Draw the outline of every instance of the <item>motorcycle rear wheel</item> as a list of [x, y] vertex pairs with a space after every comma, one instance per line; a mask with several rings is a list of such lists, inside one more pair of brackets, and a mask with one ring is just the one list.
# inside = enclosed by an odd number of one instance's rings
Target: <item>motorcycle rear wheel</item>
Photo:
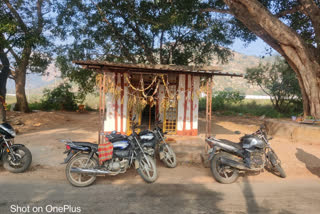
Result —
[[30, 151], [27, 147], [23, 146], [18, 146], [20, 147], [13, 147], [12, 149], [14, 152], [16, 157], [19, 158], [18, 162], [14, 162], [11, 157], [10, 154], [6, 153], [3, 155], [2, 159], [4, 168], [10, 172], [15, 173], [20, 173], [24, 172], [28, 169], [31, 164], [32, 160], [32, 155]]
[[213, 175], [214, 178], [219, 182], [225, 184], [229, 184], [235, 182], [239, 176], [239, 170], [230, 166], [225, 165], [220, 162], [221, 157], [222, 157], [226, 156], [222, 153], [219, 153], [215, 155], [214, 156], [211, 160], [211, 171]]
[[[96, 175], [94, 174], [71, 173], [71, 168], [75, 167], [78, 168], [86, 168], [86, 169], [90, 168], [94, 168], [98, 166], [98, 162], [96, 158], [92, 157], [93, 158], [89, 159], [90, 158], [88, 154], [79, 154], [70, 160], [66, 167], [66, 175], [67, 179], [73, 186], [80, 187], [85, 187], [90, 185], [94, 183], [96, 179]], [[87, 166], [84, 165], [88, 162]]]

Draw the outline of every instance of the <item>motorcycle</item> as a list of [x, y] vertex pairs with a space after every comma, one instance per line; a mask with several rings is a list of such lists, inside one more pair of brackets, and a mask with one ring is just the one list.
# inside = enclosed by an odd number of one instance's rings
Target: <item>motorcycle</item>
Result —
[[141, 140], [141, 145], [142, 147], [150, 156], [155, 157], [156, 152], [157, 150], [161, 161], [163, 161], [165, 165], [169, 168], [174, 168], [178, 165], [177, 164], [176, 156], [170, 145], [165, 142], [165, 139], [164, 134], [166, 134], [166, 132], [164, 133], [162, 129], [159, 126], [160, 121], [156, 121], [155, 123], [155, 127], [153, 131], [149, 130], [144, 130], [139, 133], [139, 136]]
[[113, 154], [112, 159], [106, 161], [101, 165], [99, 165], [98, 158], [98, 144], [95, 144], [87, 142], [80, 142], [66, 141], [66, 149], [67, 157], [63, 163], [67, 163], [66, 170], [66, 177], [71, 184], [78, 187], [83, 187], [91, 185], [96, 179], [96, 175], [115, 175], [126, 172], [128, 168], [134, 165], [138, 173], [146, 183], [152, 183], [156, 181], [158, 177], [156, 166], [156, 164], [152, 157], [145, 153], [138, 138], [139, 138], [135, 130], [138, 127], [136, 123], [132, 123], [132, 127], [133, 133], [129, 136], [117, 136], [116, 138], [114, 132], [109, 135], [106, 135], [106, 139], [113, 144]]
[[3, 163], [4, 168], [9, 171], [13, 173], [21, 173], [25, 171], [30, 167], [32, 160], [32, 155], [28, 148], [21, 144], [14, 144], [14, 139], [16, 135], [16, 133], [11, 125], [7, 123], [4, 123], [0, 124], [0, 159]]
[[283, 178], [287, 175], [281, 166], [281, 162], [277, 155], [276, 155], [269, 142], [273, 138], [268, 138], [264, 126], [260, 126], [259, 130], [250, 135], [246, 135], [240, 138], [240, 143], [235, 143], [227, 140], [219, 139], [212, 137], [207, 138], [206, 141], [210, 147], [209, 152], [208, 150], [211, 172], [216, 180], [221, 183], [227, 184], [235, 182], [239, 176], [239, 171], [248, 172], [260, 172], [266, 167], [273, 171], [276, 174]]

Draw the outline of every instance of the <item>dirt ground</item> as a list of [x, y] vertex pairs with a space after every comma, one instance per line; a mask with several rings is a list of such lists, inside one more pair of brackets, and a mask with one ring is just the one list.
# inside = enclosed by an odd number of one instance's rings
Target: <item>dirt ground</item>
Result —
[[[23, 114], [15, 112], [8, 112], [9, 121], [19, 133], [16, 139], [16, 143], [21, 143], [26, 145], [31, 151], [33, 155], [33, 160], [31, 168], [28, 172], [18, 175], [24, 179], [29, 179], [40, 178], [48, 180], [52, 179], [61, 182], [66, 182], [64, 171], [65, 165], [61, 165], [65, 157], [63, 153], [65, 149], [65, 145], [59, 141], [62, 139], [71, 139], [77, 141], [83, 141], [96, 142], [98, 133], [98, 113], [94, 112], [81, 113], [59, 112], [37, 112], [29, 114]], [[209, 169], [202, 166], [199, 161], [201, 152], [204, 147], [204, 133], [205, 119], [200, 117], [199, 121], [200, 137], [175, 137], [176, 143], [172, 144], [177, 154], [178, 159], [183, 160], [191, 154], [195, 157], [194, 161], [181, 161], [177, 168], [173, 169], [167, 169], [159, 162], [159, 178], [157, 182], [164, 183], [175, 183], [179, 184], [215, 182], [212, 177]], [[320, 144], [311, 144], [302, 142], [294, 143], [287, 139], [275, 137], [270, 143], [282, 161], [282, 165], [288, 175], [288, 179], [292, 180], [319, 179], [320, 175]], [[256, 117], [213, 116], [213, 123], [212, 130], [216, 137], [229, 140], [238, 141], [243, 134], [249, 134], [256, 131], [263, 120]], [[132, 168], [127, 173], [113, 177], [102, 177], [98, 179], [98, 183], [110, 183], [114, 184], [131, 183], [144, 183]], [[281, 182], [282, 179], [266, 171], [258, 175], [249, 175], [241, 178], [237, 181], [240, 182], [245, 178], [253, 181], [273, 180]], [[0, 165], [0, 172], [1, 176], [13, 177], [16, 176], [6, 171]], [[240, 131], [241, 135], [234, 134], [234, 131]]]

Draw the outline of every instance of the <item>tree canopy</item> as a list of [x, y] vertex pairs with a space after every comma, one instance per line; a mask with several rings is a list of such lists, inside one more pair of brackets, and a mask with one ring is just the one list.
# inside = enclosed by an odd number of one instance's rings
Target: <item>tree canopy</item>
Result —
[[27, 100], [25, 94], [25, 84], [27, 71], [32, 72], [43, 73], [51, 58], [53, 46], [48, 35], [49, 31], [52, 26], [52, 19], [49, 14], [50, 14], [52, 5], [50, 1], [39, 0], [31, 2], [22, 0], [18, 1], [4, 0], [0, 2], [0, 45], [3, 49], [5, 56], [9, 61], [10, 67], [10, 76], [16, 81], [16, 90], [17, 100], [16, 109], [21, 110], [25, 112], [29, 111]]
[[230, 50], [226, 47], [231, 44], [237, 34], [232, 24], [227, 20], [215, 15], [199, 12], [200, 2], [195, 0], [178, 1], [174, 4], [166, 1], [159, 2], [139, 0], [128, 0], [94, 1], [70, 1], [66, 4], [62, 1], [58, 6], [58, 11], [56, 34], [67, 40], [65, 45], [60, 46], [59, 51], [58, 63], [64, 75], [69, 77], [84, 86], [88, 86], [87, 81], [93, 83], [95, 75], [87, 71], [82, 80], [78, 75], [80, 70], [71, 64], [71, 60], [80, 60], [97, 59], [118, 62], [185, 65], [192, 64], [207, 64], [214, 58], [221, 62], [226, 62], [231, 55]]
[[289, 108], [298, 108], [298, 105], [301, 104], [301, 93], [298, 81], [295, 73], [285, 61], [279, 57], [277, 57], [274, 63], [260, 64], [259, 66], [247, 69], [245, 78], [251, 83], [257, 84], [265, 93], [269, 95], [274, 108], [281, 113], [289, 112]]

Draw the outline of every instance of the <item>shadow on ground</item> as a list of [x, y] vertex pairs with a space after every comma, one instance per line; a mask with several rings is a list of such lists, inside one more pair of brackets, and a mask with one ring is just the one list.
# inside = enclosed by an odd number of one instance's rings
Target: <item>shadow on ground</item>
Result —
[[[259, 205], [257, 201], [251, 185], [248, 179], [248, 177], [244, 177], [243, 182], [243, 187], [242, 189], [243, 195], [246, 201], [246, 205], [247, 211], [248, 214], [252, 214], [263, 213], [263, 214], [274, 213], [274, 209], [273, 211], [271, 207], [269, 208], [268, 208], [263, 204]], [[287, 210], [281, 210], [277, 213], [282, 214], [293, 214], [293, 213]]]
[[305, 151], [303, 149], [297, 148], [296, 156], [299, 161], [303, 162], [306, 166], [307, 169], [313, 174], [319, 177], [320, 179], [320, 158], [316, 157], [316, 156]]
[[[32, 184], [27, 186], [20, 184], [8, 184], [6, 189], [11, 191], [6, 197], [0, 196], [0, 213], [10, 213], [10, 206], [17, 203], [19, 206], [42, 207], [49, 205], [57, 207], [62, 207], [67, 204], [73, 207], [81, 207], [81, 213], [122, 213], [126, 214], [143, 213], [225, 213], [218, 207], [218, 203], [223, 200], [223, 194], [208, 189], [202, 185], [198, 185], [162, 184], [154, 184], [150, 185], [146, 184], [134, 185], [97, 185], [86, 188], [75, 188], [68, 185], [55, 185], [54, 187], [46, 184]], [[50, 212], [41, 212], [45, 214]], [[69, 213], [68, 211], [63, 213]]]

